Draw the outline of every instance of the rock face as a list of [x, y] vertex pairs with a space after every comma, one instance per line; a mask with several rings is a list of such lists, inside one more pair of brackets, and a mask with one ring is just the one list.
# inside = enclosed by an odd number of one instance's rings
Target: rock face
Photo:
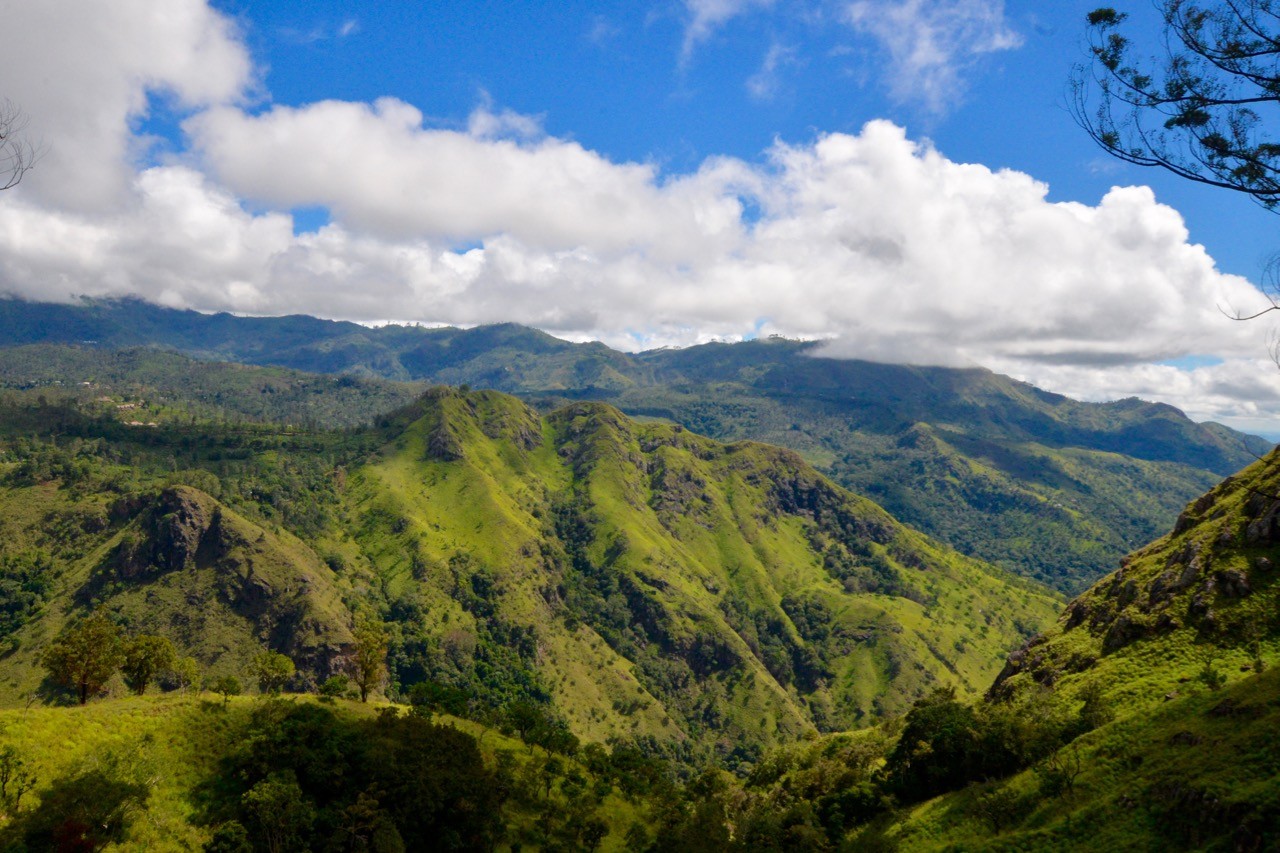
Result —
[[125, 536], [113, 551], [111, 559], [122, 580], [135, 581], [150, 576], [184, 569], [193, 564], [202, 542], [209, 531], [221, 519], [218, 510], [210, 505], [211, 498], [187, 487], [165, 489], [151, 504], [135, 498], [120, 501], [111, 514], [117, 519], [133, 517], [137, 522], [137, 535]]
[[1250, 511], [1251, 517], [1245, 531], [1245, 540], [1248, 545], [1257, 546], [1272, 546], [1280, 544], [1280, 501], [1261, 494], [1255, 494], [1249, 501], [1245, 508]]
[[[188, 646], [205, 647], [207, 638], [240, 624], [253, 635], [250, 642], [287, 653], [301, 667], [323, 677], [336, 671], [350, 646], [349, 616], [339, 602], [329, 568], [303, 543], [263, 529], [225, 508], [209, 494], [180, 485], [148, 498], [129, 498], [118, 502], [109, 515], [121, 529], [117, 542], [78, 598], [98, 600], [110, 590], [121, 600], [143, 595], [149, 604], [140, 619], [154, 631], [173, 633], [160, 626], [178, 626], [186, 633]], [[228, 639], [210, 643], [216, 648], [228, 645]], [[182, 596], [173, 598], [165, 593], [180, 590]]]

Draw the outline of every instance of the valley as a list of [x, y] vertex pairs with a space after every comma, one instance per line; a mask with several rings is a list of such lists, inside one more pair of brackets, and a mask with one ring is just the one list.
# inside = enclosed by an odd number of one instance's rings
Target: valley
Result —
[[[1147, 403], [1080, 404], [986, 373], [824, 361], [794, 342], [772, 341], [626, 356], [509, 326], [449, 335], [434, 375], [405, 380], [203, 360], [161, 348], [35, 343], [0, 350], [0, 706], [0, 771], [32, 782], [7, 798], [6, 843], [39, 844], [88, 792], [119, 809], [101, 817], [102, 840], [137, 849], [267, 833], [257, 797], [289, 797], [301, 804], [298, 843], [341, 830], [407, 841], [447, 824], [414, 823], [390, 787], [373, 797], [326, 783], [287, 742], [302, 731], [346, 745], [329, 755], [356, 784], [389, 785], [363, 756], [381, 749], [392, 763], [421, 761], [409, 746], [456, 738], [440, 797], [465, 813], [495, 784], [485, 820], [456, 824], [457, 846], [635, 849], [826, 849], [1005, 849], [1007, 843], [1076, 850], [1095, 838], [1138, 849], [1268, 837], [1275, 763], [1264, 736], [1275, 714], [1276, 463], [1264, 459], [1220, 482], [1218, 473], [1262, 448], [1257, 441]], [[81, 708], [44, 666], [50, 649], [91, 614], [105, 614], [124, 637], [164, 636], [200, 673], [194, 684], [163, 673], [152, 695], [130, 697], [118, 674]], [[369, 625], [378, 626], [384, 675], [369, 706], [353, 698], [350, 677]], [[283, 697], [247, 696], [267, 651], [290, 661]], [[592, 374], [591, 362], [612, 364], [628, 380], [612, 388], [564, 381]], [[483, 366], [499, 359], [522, 367], [522, 379], [486, 384]], [[228, 745], [245, 738], [264, 745], [256, 760]], [[61, 734], [70, 714], [92, 722], [83, 732]], [[53, 753], [36, 746], [53, 735], [69, 745]], [[1204, 818], [1170, 819], [1190, 802]], [[1099, 566], [1128, 547], [1115, 573]]]

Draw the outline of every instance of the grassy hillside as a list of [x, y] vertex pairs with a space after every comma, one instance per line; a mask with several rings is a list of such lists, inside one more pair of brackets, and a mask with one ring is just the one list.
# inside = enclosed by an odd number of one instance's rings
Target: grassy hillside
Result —
[[1280, 552], [1280, 452], [1276, 452], [1214, 488], [1184, 509], [1171, 533], [1130, 556], [1121, 568], [1070, 603], [1054, 628], [1037, 637], [1012, 658], [994, 691], [1011, 694], [1035, 684], [1058, 684], [1076, 690], [1097, 683], [1127, 707], [1155, 705], [1210, 667], [1230, 681], [1257, 658], [1268, 659], [1280, 649], [1280, 593], [1276, 565]]
[[898, 524], [880, 508], [829, 483], [790, 451], [749, 443], [723, 445], [669, 424], [638, 424], [603, 404], [577, 403], [545, 417], [505, 394], [437, 389], [369, 431], [335, 434], [184, 422], [132, 428], [116, 415], [40, 403], [9, 408], [0, 484], [6, 581], [23, 589], [6, 621], [10, 651], [0, 659], [0, 694], [10, 701], [42, 687], [38, 656], [63, 627], [91, 609], [108, 613], [130, 633], [161, 633], [195, 656], [209, 673], [247, 673], [247, 662], [265, 646], [286, 653], [301, 667], [294, 687], [313, 685], [334, 671], [349, 652], [351, 623], [358, 612], [389, 625], [393, 692], [425, 682], [464, 698], [474, 709], [501, 709], [519, 700], [541, 703], [583, 737], [644, 743], [692, 763], [713, 755], [736, 765], [806, 732], [859, 726], [902, 709], [940, 682], [974, 695], [990, 683], [1008, 650], [1048, 621], [1058, 602], [1044, 590], [957, 554]]
[[1280, 827], [1280, 752], [1274, 734], [1280, 723], [1280, 669], [1270, 669], [1262, 674], [1244, 676], [1222, 691], [1182, 687], [1180, 697], [1123, 718], [1079, 739], [1054, 758], [1072, 774], [1071, 788], [1057, 793], [1046, 764], [1004, 780], [931, 800], [906, 812], [887, 830], [879, 826], [866, 831], [867, 841], [876, 836], [903, 850], [1041, 850], [1220, 851], [1273, 849]]
[[[1280, 557], [1280, 455], [1273, 453], [1188, 505], [1171, 532], [1125, 559], [1123, 567], [1070, 603], [1056, 625], [1014, 655], [991, 691], [992, 702], [1007, 705], [1043, 695], [1058, 710], [1091, 703], [1112, 709], [1116, 720], [1082, 737], [1035, 768], [1000, 782], [938, 798], [903, 814], [887, 835], [909, 849], [943, 849], [959, 842], [974, 849], [1268, 850], [1280, 835], [1280, 757], [1274, 737], [1280, 700], [1280, 625], [1275, 563]], [[1066, 791], [1052, 788], [1054, 771], [1073, 777]], [[992, 803], [1006, 811], [1002, 827], [991, 821]]]
[[422, 849], [426, 840], [435, 849], [629, 849], [635, 826], [650, 823], [655, 802], [644, 779], [622, 777], [608, 752], [595, 748], [574, 759], [529, 747], [517, 739], [464, 720], [439, 715], [426, 718], [384, 705], [376, 709], [345, 701], [325, 705], [305, 698], [220, 700], [210, 694], [116, 699], [77, 708], [33, 708], [0, 712], [0, 763], [29, 772], [33, 784], [15, 803], [13, 779], [0, 809], [0, 844], [7, 850], [47, 849], [180, 850], [201, 849], [219, 834], [225, 839], [238, 827], [262, 849]]
[[312, 676], [321, 679], [339, 668], [351, 644], [350, 616], [336, 589], [333, 572], [293, 535], [264, 529], [196, 489], [183, 486], [122, 496], [43, 483], [23, 485], [13, 475], [0, 489], [5, 544], [0, 553], [5, 580], [15, 579], [25, 562], [41, 565], [43, 593], [25, 612], [12, 613], [1, 640], [8, 644], [0, 663], [0, 702], [11, 704], [28, 695], [57, 696], [55, 687], [45, 682], [38, 656], [71, 620], [86, 612], [106, 612], [128, 633], [162, 634], [196, 658], [209, 675], [249, 673], [253, 656], [266, 645], [287, 654]]
[[[576, 404], [543, 419], [511, 397], [488, 392], [459, 393], [442, 388], [428, 395], [407, 427], [376, 461], [349, 479], [346, 492], [360, 551], [369, 557], [395, 606], [431, 614], [432, 627], [405, 642], [423, 649], [406, 655], [402, 668], [466, 669], [503, 646], [519, 648], [532, 691], [546, 691], [574, 728], [589, 737], [653, 737], [747, 761], [763, 747], [792, 739], [808, 728], [839, 729], [899, 710], [935, 682], [978, 691], [994, 673], [992, 653], [1056, 607], [1047, 595], [901, 527], [879, 508], [832, 486], [790, 452], [748, 443], [725, 446], [667, 424], [638, 424], [601, 404]], [[475, 688], [474, 679], [459, 671], [459, 683]]]
[[1280, 461], [1274, 454], [1189, 505], [1171, 534], [1134, 554], [1123, 569], [1069, 604], [1058, 625], [1016, 653], [985, 700], [971, 704], [940, 690], [916, 702], [904, 717], [861, 732], [826, 736], [776, 750], [761, 759], [744, 781], [711, 774], [684, 788], [682, 808], [666, 811], [657, 836], [682, 849], [942, 850], [1273, 850], [1280, 835], [1280, 753], [1274, 735], [1280, 712], [1280, 648], [1272, 562], [1280, 556]]

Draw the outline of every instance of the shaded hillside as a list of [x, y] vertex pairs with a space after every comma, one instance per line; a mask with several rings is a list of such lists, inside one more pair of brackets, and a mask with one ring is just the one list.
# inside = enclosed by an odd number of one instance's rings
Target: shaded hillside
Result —
[[89, 611], [107, 613], [129, 633], [163, 634], [189, 653], [210, 673], [246, 673], [255, 654], [265, 646], [287, 653], [307, 674], [319, 678], [340, 669], [351, 643], [350, 615], [338, 595], [332, 571], [295, 537], [262, 528], [198, 490], [182, 486], [118, 497], [107, 491], [91, 493], [46, 482], [23, 485], [21, 472], [0, 489], [5, 544], [0, 553], [6, 576], [26, 557], [43, 565], [43, 596], [7, 620], [0, 697], [12, 702], [20, 694], [53, 689], [41, 683], [40, 653], [72, 618]]
[[[1121, 556], [1167, 529], [1182, 504], [1269, 449], [1269, 444], [1213, 424], [1195, 424], [1171, 407], [1131, 400], [1105, 404], [1080, 403], [986, 371], [907, 367], [814, 357], [819, 345], [772, 339], [628, 355], [597, 344], [573, 344], [511, 323], [468, 330], [387, 326], [378, 329], [305, 317], [247, 318], [173, 311], [134, 300], [86, 302], [66, 307], [0, 299], [0, 338], [16, 344], [36, 341], [91, 342], [93, 347], [162, 346], [205, 358], [287, 366], [291, 368], [487, 387], [536, 399], [547, 411], [574, 399], [602, 399], [631, 414], [663, 418], [719, 440], [752, 439], [791, 447], [842, 485], [876, 499], [895, 516], [967, 553], [1067, 591], [1077, 591], [1110, 569]], [[312, 418], [321, 424], [342, 424], [330, 399], [353, 403], [362, 414], [377, 402], [404, 393], [403, 385], [297, 390], [308, 383], [294, 376], [278, 400], [240, 407], [219, 394], [241, 377], [186, 370], [199, 406], [224, 405], [238, 413], [278, 420]], [[72, 357], [63, 382], [85, 372]], [[6, 350], [0, 360], [32, 361]], [[24, 371], [49, 381], [52, 371]], [[279, 387], [282, 376], [263, 383]]]

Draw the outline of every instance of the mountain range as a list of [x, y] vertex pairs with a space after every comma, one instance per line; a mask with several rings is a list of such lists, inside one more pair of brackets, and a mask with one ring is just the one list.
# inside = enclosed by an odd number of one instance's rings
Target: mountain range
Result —
[[[11, 345], [0, 351], [0, 380], [8, 387], [36, 387], [93, 380], [113, 388], [162, 391], [166, 384], [189, 403], [202, 386], [205, 410], [342, 427], [408, 401], [430, 383], [466, 385], [518, 394], [545, 412], [574, 400], [600, 400], [634, 416], [659, 418], [719, 440], [752, 439], [794, 449], [837, 483], [874, 499], [897, 518], [968, 554], [1066, 592], [1076, 592], [1115, 566], [1120, 557], [1166, 530], [1186, 502], [1270, 449], [1271, 443], [1215, 424], [1196, 424], [1170, 406], [1131, 399], [1108, 403], [1082, 403], [982, 369], [924, 368], [825, 358], [820, 344], [774, 339], [628, 354], [597, 344], [575, 344], [514, 324], [468, 329], [389, 326], [374, 328], [307, 317], [247, 318], [172, 310], [135, 300], [92, 301], [63, 306], [0, 300], [0, 337]], [[251, 376], [236, 376], [225, 366], [200, 370], [178, 362], [115, 354], [122, 347], [161, 348], [196, 358], [342, 374], [344, 386], [322, 392], [314, 376], [277, 373], [252, 395], [237, 393]], [[341, 394], [344, 402], [321, 411], [300, 401], [330, 400]], [[263, 402], [266, 395], [283, 398], [274, 410]]]
[[[127, 301], [51, 307], [4, 301], [0, 321], [21, 333], [0, 350], [0, 705], [0, 843], [35, 850], [71, 830], [135, 847], [268, 844], [275, 826], [255, 803], [288, 793], [315, 845], [378, 837], [388, 850], [451, 826], [459, 845], [629, 849], [1181, 849], [1270, 850], [1280, 830], [1274, 733], [1279, 697], [1280, 456], [1265, 443], [1150, 402], [1079, 403], [985, 371], [881, 365], [824, 358], [818, 345], [777, 339], [630, 355], [517, 327], [381, 330], [300, 318], [206, 317]], [[288, 691], [310, 693], [352, 668], [362, 624], [386, 631], [387, 697], [415, 703], [411, 716], [334, 698], [236, 701], [172, 695], [45, 709], [66, 697], [42, 665], [47, 648], [92, 612], [129, 634], [161, 634], [195, 659], [211, 685], [248, 675], [268, 648], [296, 665]], [[11, 791], [32, 770], [42, 786], [32, 809]], [[404, 786], [417, 777], [434, 779], [430, 794]]]

